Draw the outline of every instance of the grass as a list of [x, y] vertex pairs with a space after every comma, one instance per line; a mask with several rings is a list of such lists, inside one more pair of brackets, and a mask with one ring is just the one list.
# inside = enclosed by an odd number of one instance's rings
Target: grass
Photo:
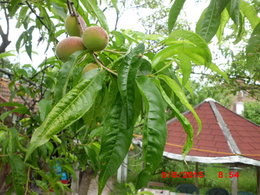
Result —
[[[228, 167], [220, 164], [199, 164], [199, 171], [203, 171], [205, 176], [204, 178], [198, 178], [198, 183], [201, 194], [205, 194], [208, 190], [214, 187], [220, 187], [225, 189], [231, 193], [231, 179], [227, 176], [229, 176], [230, 171]], [[179, 161], [165, 160], [157, 171], [158, 174], [152, 176], [151, 181], [156, 181], [165, 183], [164, 189], [174, 192], [177, 185], [183, 183], [191, 183], [195, 184], [195, 178], [162, 178], [161, 171], [170, 172], [174, 171], [179, 172], [190, 171], [195, 172], [195, 164], [189, 162], [188, 166], [183, 162]], [[244, 191], [251, 192], [256, 194], [256, 185], [257, 187], [256, 178], [256, 171], [255, 167], [245, 167], [238, 170], [239, 175], [238, 180], [238, 191]], [[135, 157], [130, 155], [128, 167], [129, 170], [128, 173], [127, 183], [135, 183], [139, 172], [142, 170], [142, 163], [141, 156], [136, 155]], [[110, 195], [122, 194], [123, 195], [127, 195], [131, 190], [123, 184], [115, 184], [114, 192]], [[224, 176], [222, 179], [218, 177], [219, 172], [223, 172]], [[135, 153], [139, 153], [136, 150]]]

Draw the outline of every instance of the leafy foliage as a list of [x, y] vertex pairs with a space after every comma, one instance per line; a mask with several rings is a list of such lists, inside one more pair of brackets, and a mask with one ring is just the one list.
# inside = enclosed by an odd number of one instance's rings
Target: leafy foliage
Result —
[[[177, 17], [181, 11], [185, 1], [181, 0], [174, 1], [170, 11], [165, 11], [168, 19], [168, 27], [169, 35], [161, 34], [147, 34], [130, 30], [109, 30], [103, 7], [113, 7], [119, 17], [121, 1], [88, 1], [82, 0], [64, 1], [60, 0], [50, 1], [23, 1], [11, 0], [1, 5], [7, 18], [17, 18], [16, 27], [25, 29], [19, 36], [15, 46], [18, 53], [22, 47], [31, 59], [34, 50], [32, 42], [36, 32], [39, 32], [38, 45], [42, 42], [47, 43], [46, 50], [56, 45], [61, 36], [65, 36], [64, 23], [68, 10], [71, 14], [72, 9], [82, 16], [88, 26], [99, 25], [108, 31], [110, 40], [109, 44], [105, 50], [92, 53], [85, 51], [74, 53], [67, 62], [63, 63], [53, 55], [40, 64], [36, 70], [30, 63], [23, 66], [6, 64], [0, 70], [4, 74], [10, 94], [8, 102], [1, 104], [0, 129], [0, 164], [9, 168], [4, 170], [0, 166], [0, 175], [6, 175], [6, 180], [0, 187], [11, 193], [23, 194], [36, 193], [31, 186], [36, 186], [43, 192], [47, 192], [53, 189], [57, 193], [68, 191], [68, 187], [60, 182], [60, 176], [57, 172], [58, 165], [69, 175], [74, 178], [74, 169], [83, 170], [90, 169], [99, 175], [99, 193], [100, 195], [108, 179], [114, 175], [128, 152], [136, 127], [140, 127], [137, 131], [142, 134], [144, 168], [138, 175], [136, 187], [140, 188], [146, 185], [151, 176], [160, 164], [165, 144], [167, 134], [166, 121], [166, 111], [170, 109], [182, 124], [188, 136], [183, 151], [186, 155], [192, 146], [193, 128], [189, 122], [181, 113], [181, 107], [189, 109], [196, 119], [200, 130], [202, 126], [201, 122], [185, 94], [187, 90], [192, 94], [190, 83], [192, 71], [197, 66], [202, 66], [215, 72], [221, 78], [228, 80], [228, 76], [212, 60], [212, 56], [208, 44], [216, 34], [220, 42], [223, 37], [223, 31], [230, 18], [233, 20], [238, 42], [243, 30], [244, 16], [249, 20], [253, 32], [247, 46], [247, 63], [259, 62], [259, 58], [257, 45], [259, 38], [259, 21], [254, 6], [245, 1], [227, 0], [221, 1], [211, 0], [209, 5], [202, 14], [197, 24], [197, 33], [187, 30], [175, 30]], [[89, 63], [95, 63], [100, 67], [85, 73], [81, 70]], [[0, 54], [1, 60], [13, 55], [11, 51]], [[158, 2], [149, 0], [148, 7], [158, 8]], [[255, 68], [249, 68], [253, 73]], [[17, 99], [21, 103], [14, 103]]]
[[255, 123], [259, 125], [260, 125], [260, 121], [259, 117], [260, 111], [260, 103], [258, 102], [246, 102], [244, 106], [244, 109], [243, 116]]

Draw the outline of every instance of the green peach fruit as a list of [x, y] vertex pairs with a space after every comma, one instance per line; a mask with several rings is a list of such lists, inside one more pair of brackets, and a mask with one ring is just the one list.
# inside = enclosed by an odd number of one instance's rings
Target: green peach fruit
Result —
[[100, 51], [104, 49], [107, 46], [109, 39], [107, 32], [101, 27], [95, 26], [90, 26], [92, 27], [87, 27], [83, 33], [82, 37], [83, 41], [83, 43], [88, 50], [91, 51]]
[[76, 36], [80, 37], [81, 36], [83, 32], [86, 27], [86, 24], [84, 20], [81, 16], [78, 16], [78, 21], [76, 16], [67, 16], [66, 20], [65, 21], [65, 28], [67, 32], [70, 36]]
[[86, 49], [84, 46], [84, 45], [81, 38], [79, 37], [68, 37], [57, 44], [56, 49], [56, 54], [60, 60], [64, 62], [68, 60], [69, 56], [75, 52], [78, 51]]
[[89, 72], [91, 70], [99, 68], [96, 64], [92, 63], [90, 63], [86, 65], [83, 70], [83, 73]]

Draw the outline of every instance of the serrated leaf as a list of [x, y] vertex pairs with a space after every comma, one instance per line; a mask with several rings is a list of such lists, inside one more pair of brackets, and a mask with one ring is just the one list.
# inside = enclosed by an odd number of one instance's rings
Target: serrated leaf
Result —
[[[17, 41], [16, 42], [16, 50], [19, 54], [19, 51], [21, 47], [22, 40], [26, 40], [25, 39], [26, 32], [23, 32], [19, 37]], [[25, 41], [24, 41], [22, 45], [23, 45]]]
[[136, 88], [135, 80], [137, 72], [139, 68], [143, 61], [140, 55], [144, 52], [145, 49], [144, 44], [140, 44], [135, 48], [128, 54], [125, 57], [122, 61], [118, 71], [118, 88], [121, 95], [122, 101], [127, 111], [127, 115], [128, 127], [132, 126], [134, 122], [133, 120], [134, 116], [133, 113], [134, 108], [135, 86]]
[[38, 103], [40, 115], [40, 119], [43, 121], [46, 117], [47, 115], [50, 111], [52, 107], [51, 108], [52, 104], [52, 100], [43, 99]]
[[100, 147], [99, 143], [94, 143], [96, 142], [88, 144], [88, 146], [85, 146], [84, 149], [89, 160], [93, 170], [96, 171], [98, 170], [100, 162], [98, 158], [98, 155], [100, 151]]
[[70, 78], [72, 72], [77, 59], [82, 53], [82, 51], [78, 51], [78, 52], [73, 53], [69, 58], [67, 62], [64, 63], [59, 71], [57, 76], [57, 80], [56, 85], [54, 89], [54, 101], [55, 103], [59, 101], [66, 93], [68, 82]]
[[[117, 83], [120, 94], [115, 101], [114, 105], [110, 114], [106, 120], [104, 127], [104, 133], [102, 137], [101, 150], [101, 162], [103, 162], [101, 166], [101, 170], [99, 182], [99, 194], [100, 194], [108, 178], [114, 174], [117, 170], [125, 157], [128, 151], [132, 139], [132, 135], [134, 124], [136, 119], [134, 106], [135, 104], [135, 92], [136, 85], [135, 80], [138, 69], [143, 62], [141, 55], [144, 51], [144, 44], [140, 44], [123, 57], [120, 62], [120, 66], [118, 72], [118, 78]], [[122, 148], [118, 148], [119, 144]]]
[[19, 194], [24, 194], [25, 186], [27, 180], [26, 173], [26, 168], [25, 164], [22, 160], [19, 155], [14, 154], [10, 154], [9, 157], [9, 161], [11, 169], [12, 176], [12, 180], [16, 194], [21, 195]]
[[182, 9], [185, 2], [185, 0], [175, 0], [169, 12], [168, 23], [168, 31], [170, 34], [174, 26], [178, 16], [181, 10]]
[[252, 28], [253, 29], [257, 26], [260, 21], [260, 18], [258, 16], [256, 11], [254, 7], [247, 2], [243, 1], [245, 0], [240, 0], [240, 8], [243, 13], [249, 21]]
[[84, 115], [92, 106], [98, 93], [102, 88], [103, 80], [105, 75], [103, 71], [98, 73], [91, 78], [86, 79], [81, 82], [65, 95], [55, 106], [48, 115], [42, 125], [35, 130], [32, 136], [29, 147], [26, 154], [26, 160], [34, 150], [38, 147], [48, 142], [51, 137], [67, 127], [76, 121]]
[[212, 63], [209, 67], [209, 69], [210, 69], [215, 72], [222, 76], [223, 76], [224, 79], [228, 82], [229, 82], [229, 79], [226, 73], [220, 70], [218, 66], [216, 64]]
[[160, 84], [160, 82], [158, 82], [158, 86], [164, 99], [171, 108], [175, 116], [180, 122], [184, 129], [187, 135], [186, 141], [184, 146], [183, 147], [183, 152], [185, 156], [188, 152], [189, 152], [193, 145], [193, 141], [194, 131], [192, 126], [187, 118], [181, 113], [180, 112], [177, 107], [173, 104], [171, 100], [166, 93]]
[[202, 14], [196, 27], [196, 32], [208, 42], [211, 40], [216, 33], [218, 29], [220, 24], [221, 14], [224, 9], [229, 2], [231, 0], [220, 0], [222, 1], [216, 0], [211, 0], [209, 5], [206, 9], [206, 11]]
[[183, 54], [179, 54], [178, 57], [180, 61], [181, 62], [177, 62], [177, 63], [180, 67], [182, 72], [183, 77], [182, 80], [182, 85], [185, 86], [185, 85], [188, 81], [190, 77], [190, 75], [192, 71], [192, 66], [190, 58], [187, 55]]
[[141, 76], [137, 78], [137, 85], [140, 92], [142, 96], [145, 107], [145, 122], [143, 132], [143, 148], [144, 156], [143, 154], [144, 162], [144, 168], [139, 175], [137, 181], [137, 187], [138, 189], [146, 185], [150, 178], [151, 174], [158, 166], [160, 164], [166, 141], [167, 130], [166, 125], [166, 120], [165, 115], [166, 105], [161, 95], [159, 90], [153, 82], [153, 79], [146, 76]]
[[158, 75], [158, 78], [164, 81], [171, 89], [176, 95], [179, 99], [182, 104], [189, 110], [190, 110], [196, 120], [198, 124], [198, 132], [200, 132], [202, 128], [202, 124], [200, 119], [197, 114], [193, 108], [189, 103], [184, 93], [180, 87], [176, 82], [176, 81], [165, 75]]
[[[95, 15], [98, 19], [102, 27], [108, 32], [109, 32], [109, 28], [107, 23], [106, 18], [104, 14], [97, 5], [90, 0], [81, 0], [81, 2], [85, 7], [87, 10], [92, 11], [93, 11]], [[89, 6], [91, 9], [93, 10], [89, 10]]]
[[216, 33], [216, 37], [217, 36], [219, 42], [222, 41], [224, 31], [226, 24], [227, 24], [230, 17], [228, 13], [227, 8], [226, 10], [225, 8], [221, 14], [221, 19], [219, 27]]
[[30, 112], [28, 108], [24, 107], [17, 107], [19, 108], [15, 108], [9, 111], [5, 112], [0, 115], [0, 120], [4, 121], [6, 117], [7, 117], [12, 113], [26, 114], [30, 114]]
[[118, 14], [119, 12], [119, 10], [117, 4], [118, 4], [118, 0], [111, 0], [112, 4], [115, 9]]
[[156, 68], [157, 64], [169, 58], [183, 59], [183, 55], [188, 56], [189, 59], [195, 63], [199, 65], [203, 65], [203, 64], [207, 66], [211, 63], [212, 58], [211, 53], [205, 40], [197, 34], [190, 31], [180, 30], [176, 30], [171, 33], [168, 38], [164, 40], [164, 43], [170, 47], [165, 48], [155, 55], [152, 62], [153, 68]]
[[229, 12], [230, 16], [234, 22], [235, 24], [239, 26], [240, 24], [240, 0], [230, 0]]
[[8, 132], [9, 135], [8, 140], [8, 150], [7, 148], [9, 163], [10, 163], [12, 178], [12, 182], [15, 190], [17, 194], [24, 194], [24, 185], [26, 182], [26, 170], [25, 172], [26, 167], [20, 156], [14, 153], [18, 150], [18, 133], [16, 129], [14, 128], [10, 128]]
[[256, 73], [254, 74], [259, 74], [260, 68], [259, 69], [260, 65], [260, 21], [257, 26], [255, 28], [251, 35], [250, 39], [248, 40], [248, 44], [246, 48], [246, 55], [247, 65], [249, 68], [249, 69], [254, 71]]
[[5, 52], [0, 54], [0, 59], [5, 57], [14, 56], [16, 56], [10, 52]]
[[124, 106], [119, 95], [118, 95], [107, 118], [106, 118], [104, 126], [104, 130], [101, 141], [101, 149], [100, 156], [101, 168], [101, 172], [99, 176], [99, 195], [100, 195], [109, 177], [116, 173], [117, 170], [124, 159], [129, 149], [130, 144], [132, 139], [133, 127], [127, 128], [128, 124], [127, 123], [127, 111]]
[[188, 41], [172, 41], [171, 44], [172, 42], [171, 46], [165, 48], [155, 55], [152, 61], [152, 63], [153, 69], [157, 69], [160, 62], [162, 62], [169, 59], [171, 60], [176, 59], [178, 59], [178, 56], [181, 55], [185, 54], [186, 55], [195, 63], [199, 65], [208, 65], [208, 60], [205, 54], [204, 53], [203, 49], [198, 47], [192, 43]]
[[16, 28], [20, 28], [22, 23], [24, 20], [26, 16], [26, 14], [29, 8], [26, 6], [24, 7], [22, 7], [19, 13], [18, 20], [17, 18]]

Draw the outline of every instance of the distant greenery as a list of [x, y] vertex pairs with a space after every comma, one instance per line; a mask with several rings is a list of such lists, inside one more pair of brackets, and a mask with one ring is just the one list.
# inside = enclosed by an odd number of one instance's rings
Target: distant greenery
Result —
[[248, 119], [257, 124], [260, 125], [260, 102], [246, 102], [244, 106], [244, 109], [243, 116]]

